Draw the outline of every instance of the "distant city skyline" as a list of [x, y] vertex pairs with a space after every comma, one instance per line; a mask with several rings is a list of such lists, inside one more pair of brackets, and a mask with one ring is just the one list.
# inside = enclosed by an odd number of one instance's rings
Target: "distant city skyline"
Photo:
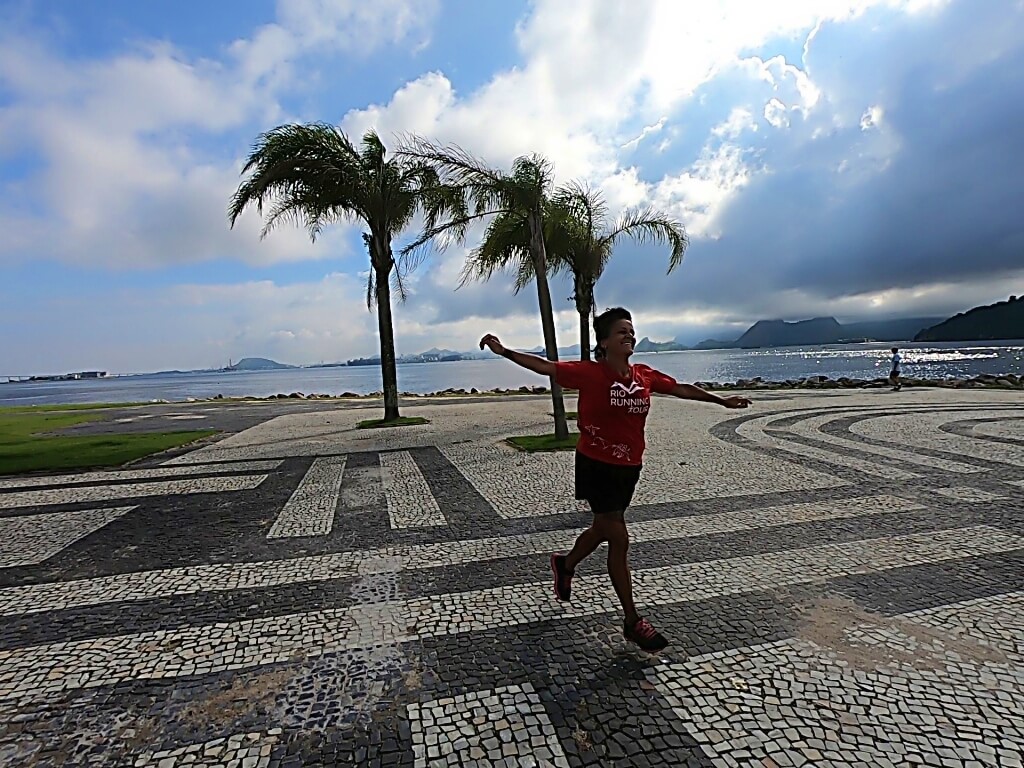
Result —
[[[357, 226], [338, 225], [312, 244], [302, 229], [282, 225], [261, 242], [255, 211], [229, 230], [225, 213], [245, 156], [259, 133], [285, 121], [337, 123], [355, 139], [374, 127], [391, 148], [405, 131], [459, 144], [498, 167], [535, 150], [552, 160], [558, 182], [577, 178], [602, 191], [612, 212], [651, 203], [679, 218], [692, 241], [682, 266], [666, 277], [667, 252], [623, 243], [596, 291], [599, 306], [626, 305], [636, 316], [638, 334], [657, 340], [736, 337], [758, 319], [943, 317], [1024, 292], [1024, 226], [1018, 212], [1024, 153], [1018, 134], [1024, 116], [1024, 3], [960, 0], [831, 0], [812, 3], [547, 1], [480, 4], [469, 0], [287, 0], [200, 5], [114, 0], [102, 4], [0, 3], [0, 304], [0, 367], [11, 373], [196, 369], [251, 355], [299, 365], [377, 355], [376, 318], [365, 307], [366, 256]], [[411, 278], [409, 303], [394, 308], [397, 353], [471, 349], [483, 331], [494, 331], [510, 346], [533, 348], [542, 342], [533, 288], [513, 296], [510, 278], [456, 288], [466, 248], [430, 255]], [[578, 343], [578, 318], [569, 300], [571, 284], [553, 281], [560, 347]]]

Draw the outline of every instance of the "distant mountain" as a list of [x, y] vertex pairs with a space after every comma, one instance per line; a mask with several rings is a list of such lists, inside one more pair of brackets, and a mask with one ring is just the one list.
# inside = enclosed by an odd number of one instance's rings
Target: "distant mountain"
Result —
[[931, 317], [911, 318], [898, 320], [857, 322], [843, 325], [844, 335], [844, 340], [904, 341], [913, 339], [921, 330], [940, 322], [943, 318]]
[[733, 348], [737, 342], [733, 341], [727, 341], [712, 339], [709, 339], [698, 342], [692, 349], [700, 350], [723, 349]]
[[676, 351], [685, 350], [689, 348], [673, 340], [662, 342], [655, 342], [644, 336], [635, 346], [634, 351], [640, 353]]
[[699, 342], [694, 348], [700, 350], [738, 348], [761, 348], [831, 344], [866, 341], [901, 341], [912, 339], [922, 329], [936, 322], [938, 318], [913, 318], [883, 321], [870, 321], [841, 324], [832, 317], [820, 317], [809, 320], [793, 322], [778, 320], [761, 320], [754, 324], [736, 342], [710, 339]]
[[[580, 355], [580, 344], [576, 344], [568, 347], [558, 347], [558, 355], [560, 359], [564, 358], [569, 359], [573, 358], [578, 359]], [[546, 354], [545, 348], [542, 346], [537, 346], [532, 349], [523, 351], [542, 356]]]
[[803, 321], [789, 322], [778, 320], [760, 320], [750, 328], [735, 342], [734, 346], [741, 348], [751, 348], [802, 345], [814, 345], [834, 343], [843, 336], [842, 326], [832, 317], [821, 317]]
[[1024, 338], [1024, 297], [1011, 296], [1008, 301], [973, 308], [923, 330], [914, 337], [914, 341], [959, 341], [1013, 339]]
[[265, 358], [253, 357], [255, 358], [243, 358], [229, 367], [229, 370], [245, 370], [249, 371], [254, 370], [291, 369], [297, 367], [290, 365], [284, 364]]

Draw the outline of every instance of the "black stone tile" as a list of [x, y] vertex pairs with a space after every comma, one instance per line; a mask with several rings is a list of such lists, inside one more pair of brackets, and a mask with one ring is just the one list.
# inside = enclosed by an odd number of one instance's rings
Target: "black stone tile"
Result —
[[[833, 420], [821, 426], [821, 431], [852, 442], [906, 450], [920, 455], [949, 460], [990, 469], [998, 467], [1000, 471], [1021, 472], [1022, 467], [994, 459], [976, 457], [965, 454], [913, 445], [909, 446], [902, 445], [897, 441], [888, 441], [866, 436], [853, 431], [853, 425], [874, 418], [874, 415], [855, 414]], [[943, 412], [956, 412], [960, 410], [978, 410], [969, 409], [943, 408]], [[937, 471], [934, 476], [940, 477], [943, 472]]]
[[18, 615], [0, 616], [0, 650], [100, 637], [237, 621], [346, 607], [355, 603], [351, 591], [354, 578], [303, 582], [243, 590], [213, 591], [155, 599], [114, 602]]
[[909, 567], [887, 571], [884, 576], [877, 574], [847, 576], [830, 580], [830, 586], [835, 592], [847, 596], [864, 607], [889, 615], [933, 608], [957, 602], [991, 597], [1006, 593], [1024, 590], [1024, 549], [1014, 551]]
[[944, 432], [985, 442], [998, 443], [1017, 446], [1024, 445], [1024, 439], [1004, 436], [990, 435], [975, 431], [976, 426], [992, 423], [998, 423], [1010, 421], [1020, 421], [1023, 417], [1013, 416], [996, 418], [980, 418], [963, 420], [951, 422], [942, 425], [938, 428]]
[[[937, 503], [921, 510], [818, 521], [676, 539], [631, 542], [629, 559], [632, 569], [648, 569], [782, 552], [794, 549], [893, 536], [901, 536], [982, 525], [987, 523], [998, 524], [1004, 518], [1001, 512], [987, 504], [966, 504], [945, 499], [941, 505]], [[518, 555], [510, 550], [503, 559], [484, 560], [439, 568], [406, 570], [402, 572], [402, 590], [407, 597], [490, 588], [526, 582], [544, 581], [550, 578], [549, 553]], [[606, 549], [600, 548], [580, 565], [578, 574], [593, 575], [606, 572]]]
[[463, 475], [437, 447], [410, 449], [410, 453], [421, 471], [441, 511], [447, 520], [449, 530], [456, 538], [475, 538], [503, 526], [504, 521]]

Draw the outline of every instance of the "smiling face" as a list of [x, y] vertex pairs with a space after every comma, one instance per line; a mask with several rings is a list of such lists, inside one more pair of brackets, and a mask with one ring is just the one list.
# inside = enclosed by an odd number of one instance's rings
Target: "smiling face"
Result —
[[612, 359], [627, 359], [633, 354], [635, 343], [635, 332], [632, 322], [626, 318], [615, 322], [611, 327], [609, 336], [600, 343], [604, 349], [606, 356]]

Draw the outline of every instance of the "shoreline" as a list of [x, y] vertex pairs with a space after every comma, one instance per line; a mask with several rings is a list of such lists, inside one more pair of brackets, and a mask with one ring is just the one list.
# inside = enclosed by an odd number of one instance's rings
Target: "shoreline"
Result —
[[[826, 376], [812, 376], [807, 378], [781, 381], [766, 381], [759, 377], [728, 382], [694, 381], [694, 385], [709, 391], [729, 391], [733, 390], [752, 391], [774, 391], [792, 389], [869, 389], [890, 387], [888, 378], [854, 379], [843, 377], [832, 379]], [[901, 377], [902, 388], [993, 389], [1024, 390], [1024, 377], [1013, 374], [982, 374], [968, 378], [927, 379], [912, 377]], [[544, 395], [551, 394], [547, 386], [521, 386], [517, 388], [499, 388], [488, 390], [453, 388], [427, 393], [399, 392], [399, 398], [414, 399], [457, 397]], [[337, 395], [293, 393], [258, 397], [227, 398], [218, 396], [205, 401], [233, 400], [253, 402], [286, 399], [379, 399], [384, 395], [381, 391], [365, 394], [346, 392]], [[562, 389], [568, 395], [574, 394], [574, 390]], [[201, 402], [191, 398], [185, 402]]]
[[[155, 399], [140, 401], [114, 403], [99, 401], [91, 403], [73, 402], [54, 402], [42, 404], [20, 404], [0, 405], [0, 411], [12, 409], [25, 410], [44, 410], [48, 408], [135, 407], [150, 405], [186, 405], [200, 403], [241, 403], [256, 404], [286, 400], [297, 401], [352, 401], [362, 403], [379, 400], [384, 396], [381, 391], [362, 394], [348, 391], [335, 394], [292, 392], [261, 396], [225, 396], [221, 394], [203, 398], [190, 397], [180, 400]], [[835, 379], [818, 375], [804, 378], [779, 381], [767, 381], [759, 377], [722, 382], [694, 381], [693, 384], [708, 391], [738, 391], [843, 390], [850, 391], [885, 388], [890, 386], [888, 378], [857, 379], [841, 377]], [[903, 389], [935, 388], [940, 389], [992, 389], [1024, 392], [1024, 375], [1007, 374], [983, 374], [962, 378], [936, 378], [900, 377]], [[524, 386], [519, 387], [487, 389], [469, 388], [453, 388], [425, 393], [399, 392], [399, 398], [406, 402], [443, 399], [544, 396], [551, 395], [548, 386]], [[565, 395], [574, 396], [574, 390], [564, 389]]]

